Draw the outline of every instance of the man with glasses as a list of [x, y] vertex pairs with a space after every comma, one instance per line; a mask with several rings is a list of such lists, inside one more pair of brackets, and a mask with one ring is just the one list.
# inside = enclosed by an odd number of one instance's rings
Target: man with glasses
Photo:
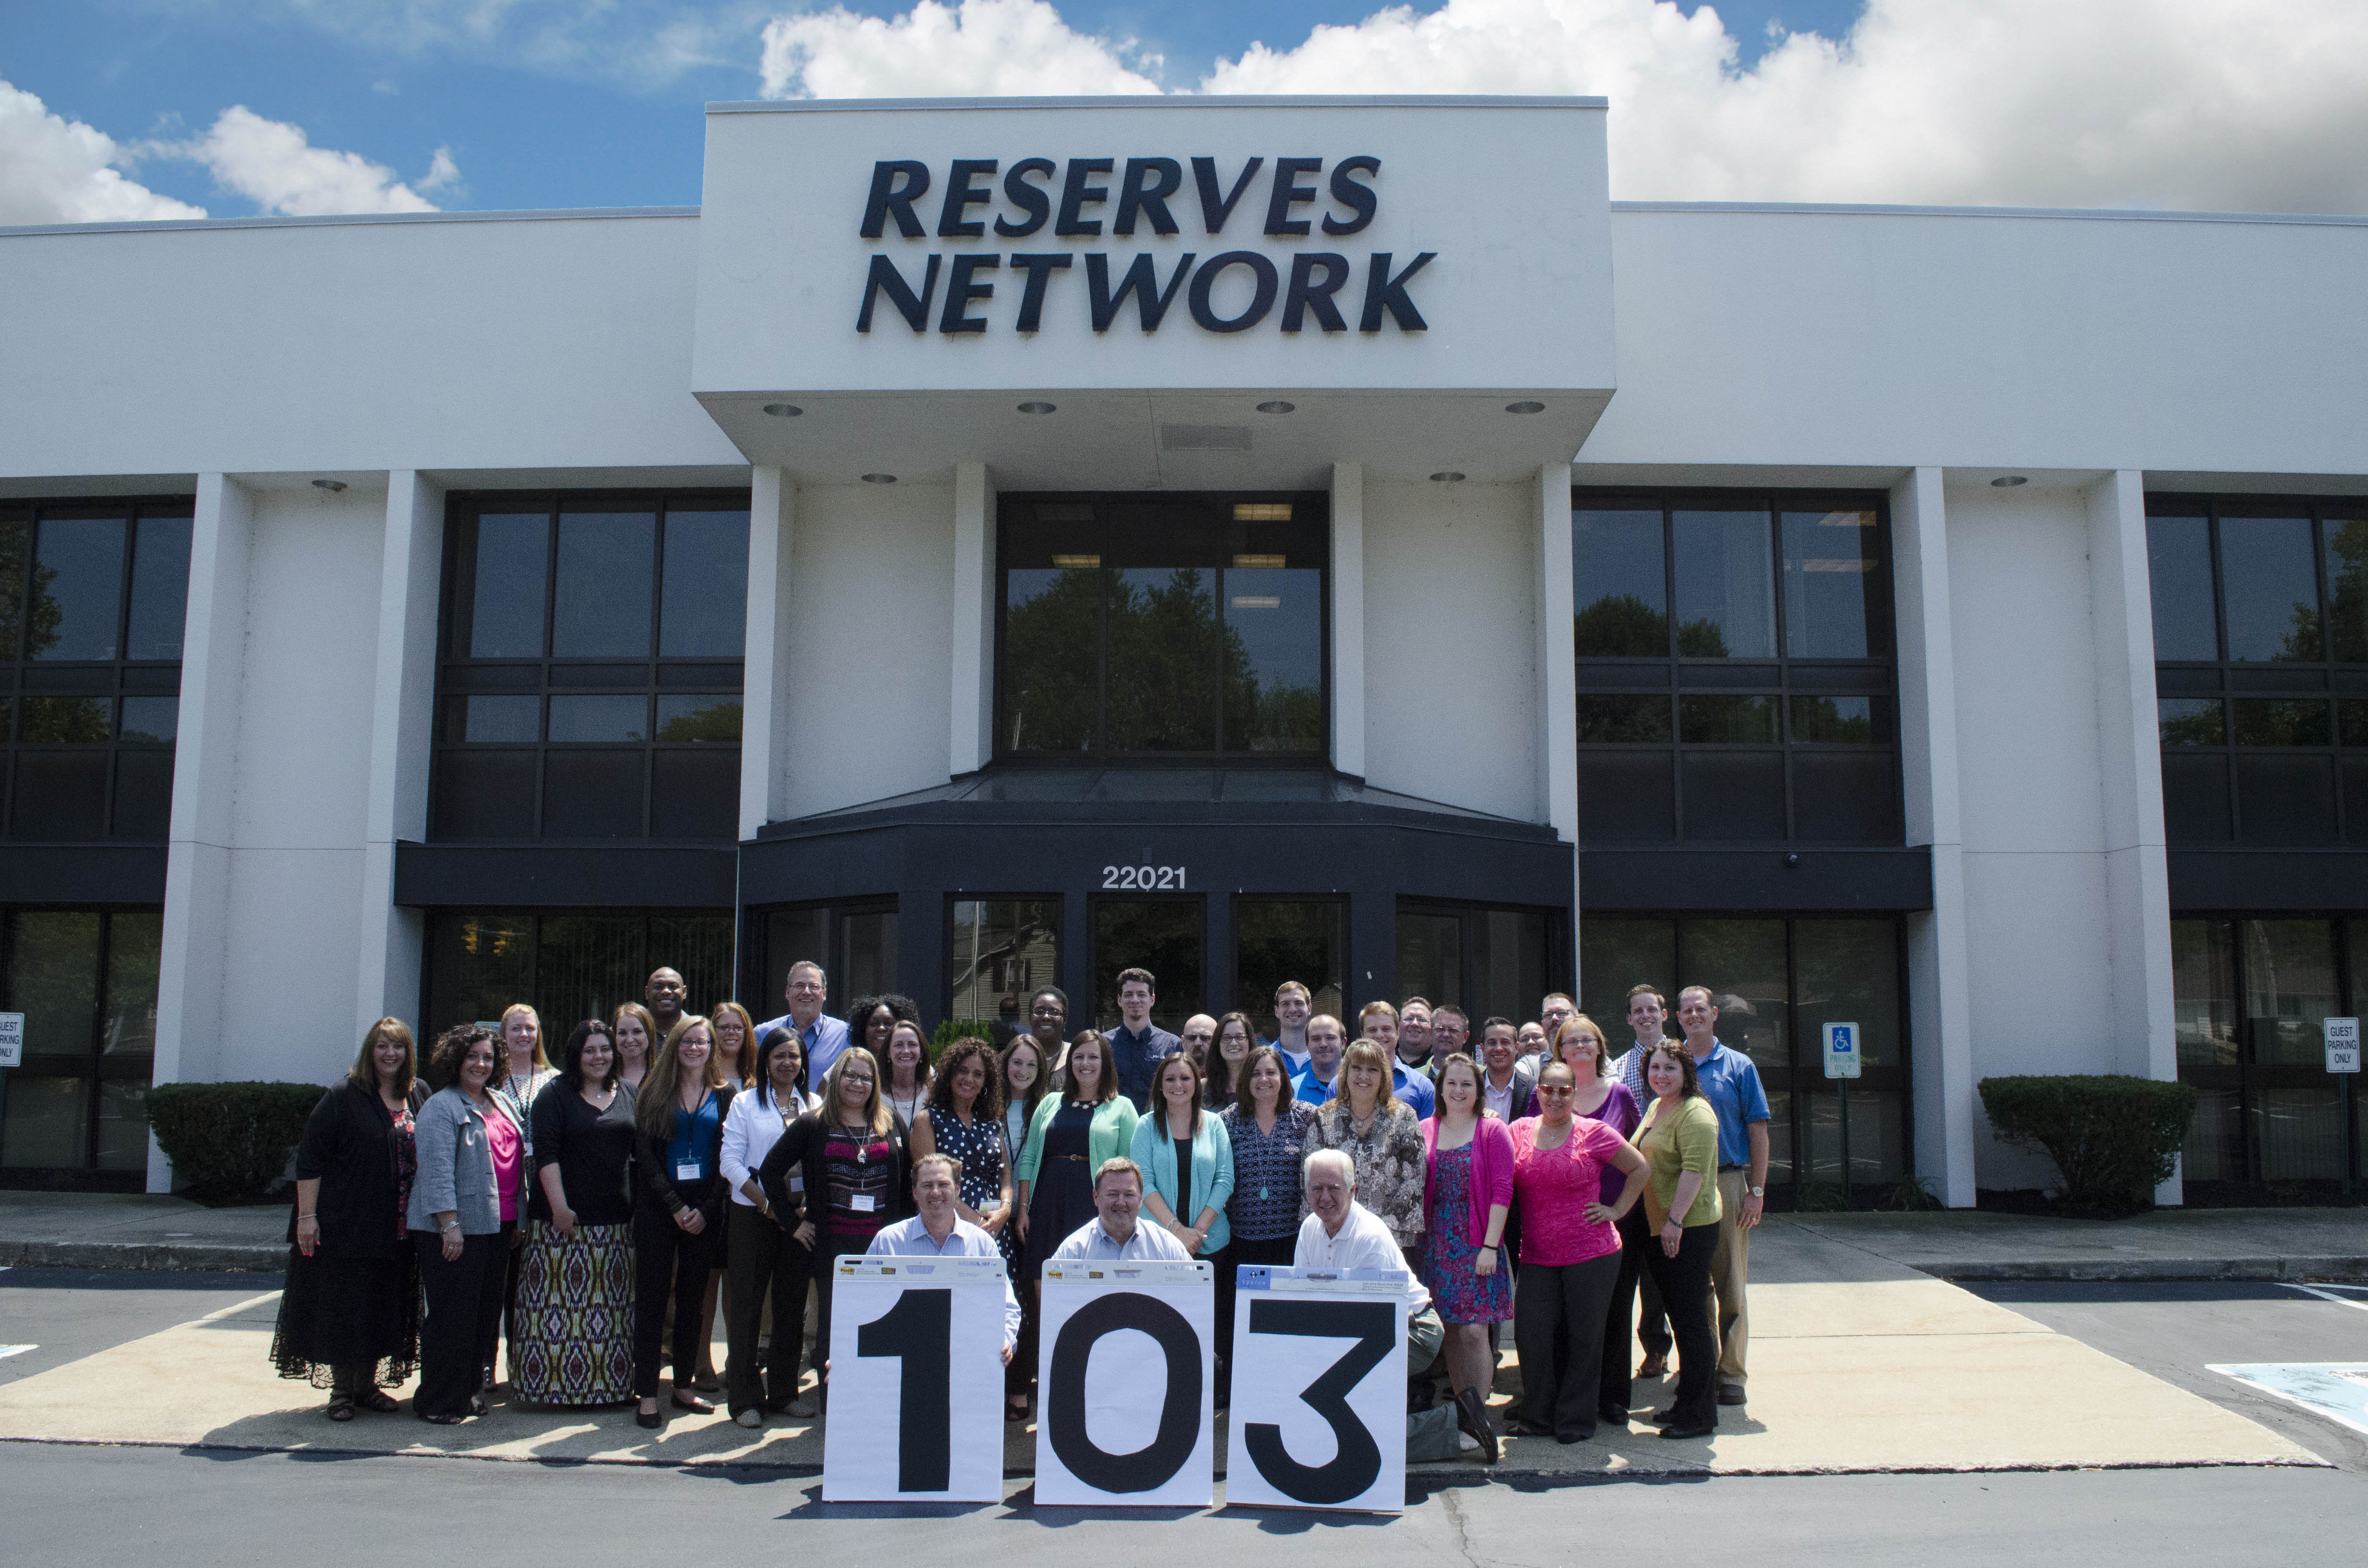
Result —
[[1209, 1050], [1213, 1041], [1217, 1026], [1214, 1018], [1205, 1014], [1195, 1014], [1185, 1021], [1178, 1036], [1181, 1050], [1206, 1072]]
[[1566, 994], [1553, 992], [1542, 999], [1539, 1020], [1543, 1032], [1543, 1045], [1535, 1053], [1535, 1066], [1541, 1073], [1547, 1062], [1556, 1059], [1554, 1044], [1562, 1025], [1577, 1011], [1575, 1001]]
[[849, 1043], [848, 1026], [842, 1020], [825, 1016], [822, 1011], [827, 997], [826, 980], [819, 964], [810, 960], [800, 960], [790, 966], [783, 994], [789, 1013], [758, 1025], [756, 1037], [760, 1040], [775, 1028], [787, 1028], [799, 1035], [803, 1045], [808, 1083], [819, 1085], [830, 1066]]
[[1431, 1017], [1432, 1033], [1432, 1052], [1430, 1069], [1435, 1075], [1439, 1064], [1451, 1055], [1466, 1051], [1469, 1041], [1469, 1019], [1461, 1009], [1452, 1005], [1442, 1005], [1433, 1010]]

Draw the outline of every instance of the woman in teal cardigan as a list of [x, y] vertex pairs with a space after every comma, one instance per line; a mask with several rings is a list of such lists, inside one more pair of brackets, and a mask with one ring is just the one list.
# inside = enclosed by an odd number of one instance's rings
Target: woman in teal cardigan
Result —
[[1041, 1265], [1069, 1234], [1096, 1216], [1092, 1192], [1093, 1175], [1106, 1160], [1130, 1153], [1139, 1119], [1132, 1100], [1120, 1094], [1108, 1043], [1100, 1034], [1088, 1030], [1078, 1035], [1070, 1046], [1065, 1087], [1039, 1100], [1015, 1168], [1021, 1238], [1026, 1247], [1026, 1278], [1040, 1278]]
[[[1154, 1221], [1168, 1231], [1194, 1257], [1214, 1257], [1231, 1240], [1224, 1211], [1235, 1184], [1231, 1141], [1222, 1119], [1201, 1108], [1202, 1070], [1188, 1054], [1179, 1053], [1161, 1062], [1155, 1080], [1155, 1106], [1151, 1114], [1138, 1122], [1133, 1137], [1132, 1156], [1144, 1172], [1146, 1187], [1144, 1203]], [[1178, 1182], [1179, 1145], [1189, 1144], [1189, 1182]]]

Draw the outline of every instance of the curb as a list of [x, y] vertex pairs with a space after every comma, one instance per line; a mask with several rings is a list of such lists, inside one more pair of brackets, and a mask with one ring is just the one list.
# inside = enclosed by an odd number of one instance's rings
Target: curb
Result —
[[1952, 1283], [1990, 1282], [2088, 1282], [2105, 1283], [2241, 1281], [2283, 1283], [2337, 1282], [2368, 1283], [2368, 1256], [2330, 1255], [2302, 1256], [2261, 1256], [2221, 1258], [2100, 1259], [2010, 1261], [1920, 1262], [1908, 1266]]
[[125, 1270], [279, 1273], [285, 1269], [288, 1252], [286, 1244], [189, 1242], [0, 1242], [0, 1266], [92, 1270]]

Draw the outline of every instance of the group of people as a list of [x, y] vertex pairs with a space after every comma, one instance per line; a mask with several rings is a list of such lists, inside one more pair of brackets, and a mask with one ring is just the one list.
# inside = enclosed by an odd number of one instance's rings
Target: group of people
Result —
[[[1277, 990], [1270, 1040], [1241, 1011], [1157, 1028], [1156, 978], [1139, 968], [1117, 975], [1118, 1028], [1070, 1032], [1066, 994], [1045, 985], [1002, 1049], [972, 1036], [932, 1058], [915, 1005], [901, 995], [866, 997], [835, 1019], [819, 966], [790, 969], [783, 1016], [759, 1025], [735, 1002], [691, 1015], [679, 974], [658, 970], [638, 1003], [575, 1025], [553, 1067], [531, 1006], [444, 1033], [419, 1077], [411, 1031], [393, 1017], [373, 1025], [347, 1079], [323, 1097], [298, 1148], [289, 1278], [273, 1352], [282, 1372], [329, 1389], [331, 1419], [397, 1408], [387, 1390], [419, 1371], [415, 1413], [445, 1425], [484, 1414], [502, 1337], [514, 1399], [560, 1406], [633, 1403], [645, 1427], [720, 1393], [741, 1426], [826, 1408], [827, 1364], [803, 1386], [809, 1286], [818, 1364], [828, 1355], [833, 1262], [849, 1254], [1001, 1256], [1010, 1270], [1004, 1356], [1008, 1418], [1029, 1419], [1036, 1366], [1036, 1284], [1048, 1259], [1202, 1259], [1214, 1266], [1217, 1402], [1227, 1403], [1237, 1266], [1381, 1268], [1402, 1280], [1410, 1311], [1408, 1459], [1499, 1452], [1486, 1403], [1508, 1322], [1522, 1378], [1511, 1428], [1570, 1444], [1632, 1419], [1631, 1380], [1679, 1369], [1674, 1402], [1655, 1415], [1664, 1437], [1703, 1437], [1747, 1394], [1748, 1243], [1768, 1179], [1767, 1102], [1749, 1057], [1718, 1041], [1716, 998], [1698, 985], [1679, 994], [1674, 1036], [1667, 1000], [1649, 984], [1630, 992], [1623, 1052], [1565, 994], [1546, 995], [1534, 1023], [1467, 1017], [1418, 997], [1363, 1006], [1354, 1038], [1295, 981]], [[704, 1363], [719, 1301], [727, 1329], [724, 1373]]]

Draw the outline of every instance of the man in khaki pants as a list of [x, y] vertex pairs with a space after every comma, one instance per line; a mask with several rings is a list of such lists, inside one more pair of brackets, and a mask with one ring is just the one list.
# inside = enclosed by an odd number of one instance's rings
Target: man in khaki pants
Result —
[[1747, 1398], [1748, 1232], [1761, 1220], [1770, 1153], [1768, 1131], [1770, 1109], [1755, 1066], [1747, 1055], [1719, 1042], [1714, 1033], [1719, 1013], [1707, 988], [1692, 985], [1679, 992], [1678, 1016], [1687, 1047], [1695, 1060], [1699, 1085], [1719, 1118], [1719, 1186], [1723, 1211], [1710, 1272], [1721, 1351], [1717, 1372], [1716, 1402], [1724, 1405], [1742, 1405]]

